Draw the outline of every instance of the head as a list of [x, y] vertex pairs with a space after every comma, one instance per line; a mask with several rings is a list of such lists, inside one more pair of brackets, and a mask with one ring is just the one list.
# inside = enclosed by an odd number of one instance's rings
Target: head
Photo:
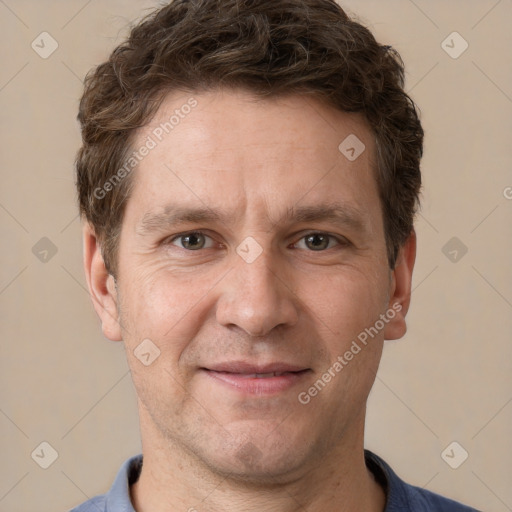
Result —
[[[404, 335], [415, 249], [413, 221], [418, 202], [423, 132], [413, 103], [404, 91], [403, 64], [395, 51], [376, 42], [372, 34], [330, 0], [265, 0], [250, 2], [235, 0], [176, 0], [152, 14], [132, 29], [129, 39], [113, 51], [110, 58], [87, 76], [79, 114], [84, 142], [77, 156], [77, 185], [84, 230], [86, 275], [107, 338], [124, 341], [138, 396], [145, 433], [221, 471], [257, 475], [285, 475], [315, 462], [343, 437], [361, 441], [365, 405], [380, 359], [383, 339], [396, 339]], [[246, 392], [218, 377], [222, 366], [243, 362], [267, 369], [279, 361], [301, 369], [281, 392]]]

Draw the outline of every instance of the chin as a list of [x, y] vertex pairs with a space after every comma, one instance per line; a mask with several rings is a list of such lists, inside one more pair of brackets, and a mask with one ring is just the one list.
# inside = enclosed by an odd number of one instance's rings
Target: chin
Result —
[[232, 480], [251, 484], [257, 487], [262, 486], [268, 489], [269, 486], [289, 483], [296, 479], [294, 476], [297, 468], [301, 466], [300, 462], [292, 465], [289, 456], [284, 457], [277, 462], [274, 457], [269, 459], [255, 447], [250, 445], [245, 447], [229, 459], [225, 459], [221, 461], [215, 461], [214, 465], [210, 465], [210, 469], [216, 473]]
[[299, 469], [304, 470], [308, 457], [307, 444], [291, 437], [281, 436], [274, 437], [267, 432], [257, 435], [253, 433], [237, 435], [237, 442], [230, 442], [228, 445], [212, 451], [209, 444], [208, 454], [203, 453], [203, 460], [207, 460], [208, 467], [215, 472], [231, 479], [266, 486], [293, 481], [294, 477]]

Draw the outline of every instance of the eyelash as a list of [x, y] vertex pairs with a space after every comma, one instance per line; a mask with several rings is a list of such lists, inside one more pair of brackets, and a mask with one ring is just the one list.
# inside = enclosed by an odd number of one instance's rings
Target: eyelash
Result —
[[[334, 240], [337, 245], [333, 247], [329, 247], [326, 249], [317, 251], [311, 250], [308, 252], [325, 252], [330, 250], [336, 247], [346, 247], [350, 245], [349, 241], [343, 237], [338, 237], [325, 232], [319, 231], [311, 231], [302, 236], [299, 240], [299, 242], [310, 236], [315, 235], [320, 235], [327, 236], [330, 240]], [[188, 235], [191, 235], [195, 234], [204, 236], [211, 239], [213, 238], [207, 234], [203, 231], [199, 230], [195, 230], [193, 231], [186, 232], [173, 236], [172, 238], [168, 238], [163, 242], [165, 246], [173, 245], [173, 242]], [[181, 249], [188, 252], [199, 252], [205, 249], [190, 250], [183, 247], [178, 247]]]

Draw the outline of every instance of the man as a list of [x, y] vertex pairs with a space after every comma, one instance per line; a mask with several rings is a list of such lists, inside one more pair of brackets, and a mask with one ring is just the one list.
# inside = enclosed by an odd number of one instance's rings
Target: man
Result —
[[416, 246], [413, 220], [421, 184], [419, 165], [424, 134], [412, 100], [403, 92], [403, 68], [398, 53], [377, 43], [369, 31], [349, 18], [333, 0], [176, 0], [151, 15], [133, 29], [128, 40], [87, 78], [79, 115], [84, 143], [77, 156], [77, 185], [84, 226], [84, 260], [88, 286], [106, 338], [124, 343], [138, 398], [143, 454], [126, 461], [108, 494], [91, 499], [74, 511], [309, 511], [456, 511], [475, 510], [402, 482], [385, 462], [364, 448], [365, 405], [378, 368], [384, 340], [401, 338], [405, 332]]

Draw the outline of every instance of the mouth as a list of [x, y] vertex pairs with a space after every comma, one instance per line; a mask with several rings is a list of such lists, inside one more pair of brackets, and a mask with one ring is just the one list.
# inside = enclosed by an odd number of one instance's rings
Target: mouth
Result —
[[264, 395], [278, 393], [287, 390], [303, 381], [312, 370], [308, 368], [277, 363], [264, 367], [237, 362], [220, 365], [217, 365], [211, 368], [200, 368], [201, 372], [209, 378], [220, 385], [230, 388], [235, 391], [247, 394]]
[[[287, 371], [283, 372], [256, 373], [247, 374], [243, 373], [237, 373], [221, 371], [215, 373], [222, 374], [235, 375], [241, 378], [255, 378], [260, 379], [293, 374], [300, 373], [308, 370], [300, 370], [302, 371], [294, 372]], [[209, 371], [214, 371], [213, 369]]]

